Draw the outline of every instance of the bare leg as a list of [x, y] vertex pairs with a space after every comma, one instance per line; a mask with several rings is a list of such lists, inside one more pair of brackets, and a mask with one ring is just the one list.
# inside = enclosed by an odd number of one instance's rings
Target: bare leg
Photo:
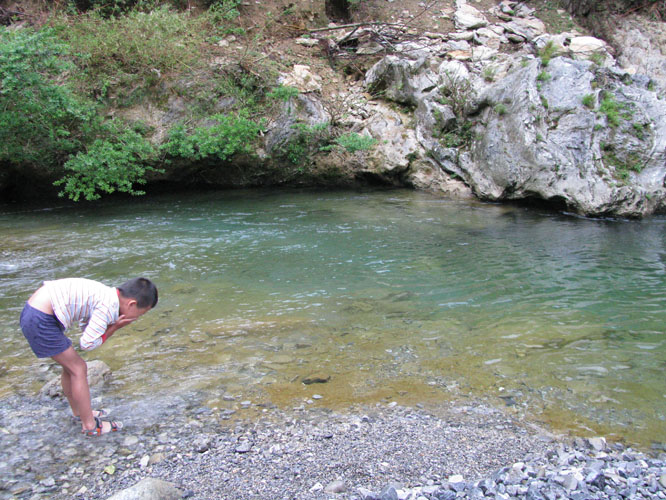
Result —
[[96, 425], [91, 408], [90, 393], [87, 378], [87, 366], [84, 360], [74, 351], [71, 345], [68, 349], [52, 358], [63, 367], [63, 372], [61, 378], [62, 387], [72, 409], [72, 413], [76, 416], [80, 416], [83, 429], [93, 429]]
[[[93, 430], [96, 426], [96, 422], [91, 408], [90, 391], [87, 379], [87, 364], [74, 350], [71, 346], [68, 349], [52, 358], [63, 367], [63, 372], [61, 376], [61, 381], [64, 393], [67, 398], [72, 410], [73, 415], [81, 417], [82, 430]], [[102, 434], [109, 432], [112, 428], [111, 422], [102, 421]], [[122, 424], [118, 422], [116, 424], [121, 426]]]

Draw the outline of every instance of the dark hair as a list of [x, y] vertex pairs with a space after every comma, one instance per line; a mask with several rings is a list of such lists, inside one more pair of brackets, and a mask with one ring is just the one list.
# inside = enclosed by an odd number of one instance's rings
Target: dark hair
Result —
[[119, 286], [118, 289], [124, 297], [135, 299], [138, 307], [143, 308], [150, 306], [152, 309], [158, 303], [158, 292], [156, 287], [149, 279], [143, 278], [133, 278]]

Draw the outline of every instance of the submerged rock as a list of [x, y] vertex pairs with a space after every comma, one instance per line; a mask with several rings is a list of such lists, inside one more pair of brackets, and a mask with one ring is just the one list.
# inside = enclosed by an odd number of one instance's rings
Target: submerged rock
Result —
[[[111, 376], [112, 373], [110, 368], [107, 364], [100, 360], [95, 360], [87, 362], [88, 370], [87, 376], [89, 387], [94, 387], [103, 385]], [[41, 395], [52, 397], [63, 397], [60, 375], [59, 377], [54, 378], [44, 385], [40, 391]]]

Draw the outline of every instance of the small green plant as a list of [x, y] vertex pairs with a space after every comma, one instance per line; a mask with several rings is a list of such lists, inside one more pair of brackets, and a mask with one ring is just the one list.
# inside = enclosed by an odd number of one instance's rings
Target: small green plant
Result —
[[631, 178], [631, 172], [639, 173], [643, 170], [643, 165], [637, 153], [630, 153], [623, 159], [618, 157], [612, 144], [601, 143], [602, 157], [605, 165], [613, 167], [615, 178], [625, 183]]
[[594, 109], [596, 103], [596, 99], [594, 94], [587, 94], [582, 97], [582, 103], [586, 108], [590, 109]]
[[554, 55], [557, 51], [557, 47], [553, 41], [548, 41], [544, 47], [540, 49], [538, 54], [544, 67], [547, 66]]
[[494, 110], [498, 115], [502, 116], [506, 114], [507, 112], [507, 107], [503, 103], [499, 103], [494, 106]]
[[603, 66], [604, 62], [605, 62], [605, 58], [604, 54], [599, 52], [595, 52], [589, 56], [589, 60], [591, 61], [598, 66]]
[[633, 123], [632, 126], [632, 130], [634, 135], [640, 140], [644, 140], [646, 136], [646, 133], [647, 125], [640, 123]]
[[482, 74], [483, 78], [486, 82], [492, 82], [495, 80], [496, 74], [496, 69], [492, 67], [488, 66], [489, 67], [485, 67]]
[[270, 92], [266, 94], [268, 98], [274, 99], [286, 102], [299, 95], [299, 90], [293, 87], [283, 85], [279, 85], [278, 87], [273, 88]]
[[549, 109], [549, 103], [546, 97], [544, 96], [540, 96], [540, 99], [543, 107], [547, 110]]
[[537, 77], [537, 81], [541, 82], [545, 82], [549, 81], [552, 77], [549, 73], [545, 71], [541, 71], [538, 75]]
[[[352, 132], [342, 135], [334, 140], [334, 144], [350, 153], [354, 153], [358, 151], [367, 151], [373, 148], [378, 141], [372, 137]], [[335, 145], [329, 145], [319, 148], [323, 151], [330, 151]]]
[[473, 122], [469, 121], [464, 121], [458, 125], [452, 130], [448, 131], [441, 136], [440, 141], [443, 146], [449, 148], [455, 148], [466, 147], [470, 145], [474, 139], [473, 126]]
[[621, 108], [620, 104], [615, 100], [614, 96], [610, 93], [606, 92], [603, 97], [598, 110], [606, 116], [607, 122], [610, 127], [615, 128], [619, 126], [621, 122], [620, 120], [621, 116], [620, 112]]

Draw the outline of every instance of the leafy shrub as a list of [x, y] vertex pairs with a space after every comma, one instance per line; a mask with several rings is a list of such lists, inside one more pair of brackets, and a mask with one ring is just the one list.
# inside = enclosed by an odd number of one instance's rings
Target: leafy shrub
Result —
[[95, 110], [90, 104], [78, 99], [66, 85], [57, 83], [64, 73], [72, 67], [63, 58], [67, 52], [66, 46], [56, 39], [52, 30], [48, 29], [38, 31], [28, 28], [12, 30], [0, 26], [0, 162], [17, 165], [36, 164], [43, 168], [50, 168], [59, 164], [69, 155], [79, 150], [86, 136], [95, 125]]
[[208, 127], [198, 127], [189, 133], [184, 125], [178, 125], [170, 130], [167, 142], [161, 146], [161, 150], [171, 157], [193, 160], [203, 160], [209, 158], [216, 158], [223, 161], [229, 159], [235, 154], [248, 153], [252, 152], [252, 144], [261, 129], [260, 125], [241, 115], [232, 115], [218, 114], [209, 118], [215, 123]]
[[130, 129], [116, 135], [110, 134], [113, 139], [96, 139], [85, 152], [81, 152], [71, 157], [65, 164], [66, 175], [54, 185], [63, 187], [60, 196], [66, 196], [74, 201], [78, 201], [82, 198], [90, 201], [100, 198], [100, 192], [110, 194], [117, 191], [134, 195], [144, 194], [144, 192], [134, 188], [135, 184], [145, 184], [145, 175], [147, 171], [156, 170], [147, 164], [154, 156], [155, 151], [152, 145], [139, 134]]
[[280, 146], [277, 150], [278, 155], [286, 159], [294, 165], [299, 165], [305, 162], [310, 154], [322, 149], [322, 145], [327, 145], [330, 141], [330, 125], [327, 121], [319, 124], [309, 125], [305, 123], [296, 123], [291, 127], [297, 132], [292, 135], [288, 141]]
[[443, 85], [439, 88], [440, 94], [439, 103], [450, 106], [456, 117], [462, 118], [469, 103], [474, 97], [474, 89], [471, 82], [463, 76], [447, 72], [445, 76], [446, 79]]

